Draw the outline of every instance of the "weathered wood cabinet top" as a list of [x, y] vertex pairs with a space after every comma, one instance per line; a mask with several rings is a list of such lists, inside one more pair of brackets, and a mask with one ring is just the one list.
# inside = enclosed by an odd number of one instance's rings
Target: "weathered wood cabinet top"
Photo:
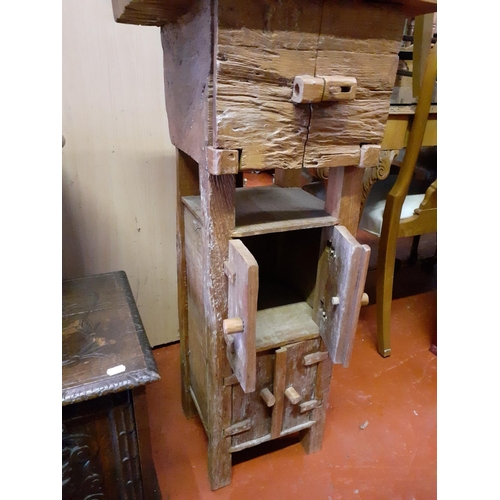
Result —
[[[164, 51], [165, 86], [171, 143], [198, 161], [207, 154], [206, 148], [212, 149], [208, 167], [211, 173], [233, 173], [246, 170], [317, 168], [357, 165], [370, 166], [363, 163], [361, 146], [381, 144], [389, 112], [389, 103], [397, 69], [399, 49], [405, 20], [408, 16], [435, 10], [437, 4], [428, 1], [382, 2], [327, 0], [301, 0], [237, 2], [233, 0], [172, 2], [122, 0], [113, 2], [115, 17], [119, 22], [162, 26], [161, 34]], [[291, 98], [298, 88], [297, 78], [307, 79], [311, 92], [319, 92], [316, 99], [297, 102]]]
[[108, 394], [138, 387], [160, 378], [125, 272], [121, 271], [83, 278], [62, 281], [62, 404], [65, 405], [88, 400]]

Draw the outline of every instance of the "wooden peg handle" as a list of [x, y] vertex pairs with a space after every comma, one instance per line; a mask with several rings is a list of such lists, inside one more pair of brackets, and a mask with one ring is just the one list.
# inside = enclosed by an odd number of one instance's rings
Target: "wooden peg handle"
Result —
[[363, 293], [361, 303], [362, 306], [365, 306], [369, 304], [369, 297], [367, 293]]
[[268, 407], [272, 407], [275, 403], [275, 398], [271, 391], [267, 388], [265, 388], [261, 390], [260, 394], [262, 398]]
[[294, 405], [300, 402], [302, 398], [292, 386], [289, 386], [285, 391], [285, 395], [292, 404]]
[[225, 335], [229, 335], [239, 333], [244, 331], [244, 327], [242, 318], [239, 317], [226, 319], [223, 322], [223, 330]]
[[321, 102], [323, 95], [325, 81], [321, 78], [315, 77], [308, 75], [300, 75], [295, 77], [293, 84], [291, 101], [295, 103], [314, 103]]

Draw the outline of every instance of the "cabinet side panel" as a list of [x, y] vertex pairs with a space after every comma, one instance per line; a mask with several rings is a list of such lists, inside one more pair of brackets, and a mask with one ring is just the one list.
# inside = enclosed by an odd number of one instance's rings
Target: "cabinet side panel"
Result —
[[185, 16], [178, 18], [177, 22], [165, 24], [161, 29], [161, 39], [163, 48], [165, 95], [171, 142], [177, 147], [200, 163], [202, 152], [208, 141], [209, 97], [211, 92], [212, 52], [212, 34], [211, 5], [209, 0], [202, 0]]
[[200, 417], [206, 423], [207, 412], [206, 373], [207, 367], [207, 351], [205, 329], [205, 320], [203, 296], [202, 244], [202, 227], [199, 221], [185, 208], [184, 213], [186, 268], [187, 275], [188, 315], [188, 335], [189, 343], [188, 350], [191, 387], [196, 398], [201, 413]]

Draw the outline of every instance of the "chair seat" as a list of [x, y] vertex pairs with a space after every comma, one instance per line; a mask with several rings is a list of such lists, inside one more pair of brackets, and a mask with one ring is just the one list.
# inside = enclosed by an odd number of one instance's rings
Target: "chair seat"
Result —
[[[364, 230], [379, 237], [381, 233], [383, 216], [387, 195], [392, 188], [396, 180], [396, 176], [391, 175], [388, 179], [376, 182], [373, 186], [366, 201], [360, 221], [359, 227]], [[419, 207], [424, 198], [425, 194], [409, 194], [405, 199], [402, 209], [400, 220], [405, 219], [414, 215], [414, 210]]]

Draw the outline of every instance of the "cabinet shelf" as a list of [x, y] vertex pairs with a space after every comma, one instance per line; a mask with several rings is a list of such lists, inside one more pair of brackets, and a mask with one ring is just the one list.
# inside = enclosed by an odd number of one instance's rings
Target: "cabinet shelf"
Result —
[[312, 318], [312, 308], [305, 302], [299, 302], [270, 308], [257, 311], [256, 322], [256, 351], [258, 352], [305, 340], [311, 339], [319, 337], [319, 328]]
[[[323, 201], [300, 188], [283, 188], [275, 186], [266, 186], [251, 188], [237, 188], [235, 195], [235, 227], [230, 235], [234, 238], [277, 232], [282, 232], [303, 229], [332, 226], [338, 223], [338, 219], [325, 212]], [[202, 220], [200, 200], [200, 196], [187, 196], [182, 199], [184, 204], [198, 220]]]

